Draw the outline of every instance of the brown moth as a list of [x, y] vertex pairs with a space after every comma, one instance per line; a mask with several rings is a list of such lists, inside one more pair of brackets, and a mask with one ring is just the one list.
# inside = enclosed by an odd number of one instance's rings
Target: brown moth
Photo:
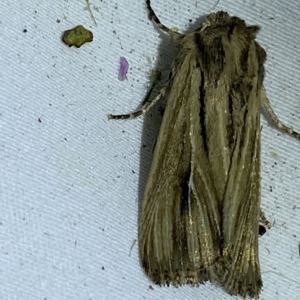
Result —
[[109, 119], [126, 119], [136, 117], [146, 112], [163, 96], [168, 98], [157, 142], [155, 147], [153, 161], [145, 191], [139, 223], [139, 248], [141, 262], [148, 276], [157, 284], [177, 285], [188, 284], [197, 285], [208, 280], [222, 286], [229, 294], [258, 298], [262, 285], [258, 251], [259, 221], [269, 225], [260, 210], [260, 149], [261, 145], [260, 110], [263, 105], [277, 127], [300, 139], [299, 133], [281, 123], [270, 106], [263, 84], [266, 52], [255, 40], [259, 26], [247, 26], [243, 20], [237, 17], [232, 17], [222, 11], [208, 15], [198, 29], [191, 33], [184, 35], [170, 29], [161, 23], [148, 1], [146, 1], [150, 19], [180, 45], [179, 53], [173, 64], [168, 81], [157, 97], [150, 101], [144, 101], [140, 110], [128, 115], [109, 115]]

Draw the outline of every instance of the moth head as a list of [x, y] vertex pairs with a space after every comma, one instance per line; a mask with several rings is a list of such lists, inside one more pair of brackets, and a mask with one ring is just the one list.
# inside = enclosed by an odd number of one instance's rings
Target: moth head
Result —
[[231, 18], [228, 14], [228, 13], [223, 11], [219, 11], [219, 12], [207, 15], [204, 21], [201, 25], [197, 30], [198, 31], [203, 31], [207, 28], [209, 27], [213, 27], [223, 25], [227, 23]]

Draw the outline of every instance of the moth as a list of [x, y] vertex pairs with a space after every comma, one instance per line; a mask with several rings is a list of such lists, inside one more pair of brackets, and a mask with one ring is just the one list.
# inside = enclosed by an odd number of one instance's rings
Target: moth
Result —
[[245, 21], [222, 11], [209, 14], [197, 30], [185, 35], [170, 29], [161, 23], [147, 0], [146, 4], [149, 12], [149, 18], [163, 31], [179, 44], [179, 52], [172, 66], [168, 81], [157, 96], [151, 101], [144, 101], [140, 110], [126, 115], [108, 115], [109, 119], [124, 119], [133, 118], [145, 113], [164, 96], [167, 100], [166, 107], [154, 152], [152, 165], [145, 191], [139, 223], [139, 248], [141, 264], [149, 277], [157, 284], [178, 286], [184, 284], [198, 285], [208, 280], [222, 286], [229, 294], [258, 298], [262, 285], [262, 281], [258, 253], [258, 235], [260, 221], [269, 226], [260, 209], [261, 194], [260, 187], [260, 155], [261, 143], [260, 110], [263, 106], [276, 126], [280, 129], [299, 139], [300, 134], [285, 125], [278, 119], [269, 103], [263, 84], [266, 52], [255, 40], [260, 27], [246, 25]]

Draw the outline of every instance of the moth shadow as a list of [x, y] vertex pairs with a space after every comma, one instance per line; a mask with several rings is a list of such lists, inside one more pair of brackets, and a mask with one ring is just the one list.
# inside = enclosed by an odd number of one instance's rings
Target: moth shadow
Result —
[[[150, 170], [153, 157], [153, 153], [158, 135], [162, 119], [166, 101], [166, 99], [162, 99], [150, 109], [144, 117], [140, 153], [139, 185], [138, 195], [139, 211], [139, 219], [147, 180]], [[163, 32], [153, 24], [153, 25], [160, 34], [160, 41], [157, 60], [154, 68], [162, 71], [162, 76], [161, 80], [153, 91], [150, 97], [151, 100], [155, 98], [159, 93], [160, 88], [164, 86], [166, 83], [171, 70], [172, 64], [178, 53], [178, 45], [172, 41], [167, 33]], [[193, 32], [202, 24], [206, 16], [202, 16], [197, 18], [196, 22], [189, 24], [185, 30], [179, 31], [185, 34]]]

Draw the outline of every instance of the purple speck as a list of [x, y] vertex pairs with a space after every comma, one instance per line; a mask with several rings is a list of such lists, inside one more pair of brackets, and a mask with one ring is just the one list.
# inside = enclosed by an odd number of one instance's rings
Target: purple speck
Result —
[[129, 64], [125, 57], [120, 57], [120, 67], [119, 71], [118, 78], [120, 81], [124, 81], [127, 77], [126, 76], [127, 73], [129, 68]]

